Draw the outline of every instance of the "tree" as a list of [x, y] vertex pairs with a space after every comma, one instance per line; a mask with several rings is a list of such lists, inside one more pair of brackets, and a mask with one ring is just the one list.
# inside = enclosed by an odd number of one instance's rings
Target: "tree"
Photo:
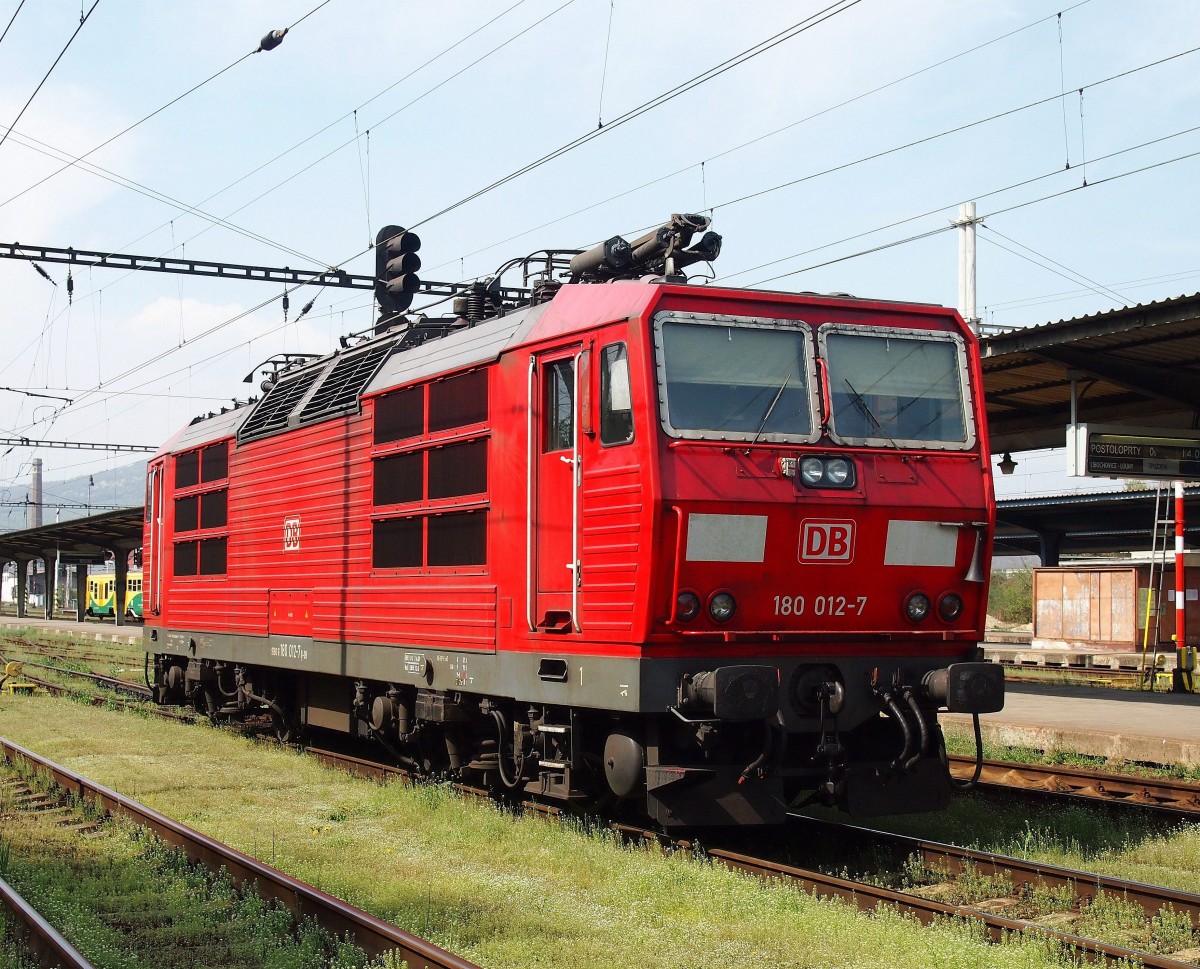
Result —
[[999, 620], [1007, 623], [1020, 624], [1031, 622], [1033, 615], [1033, 597], [1032, 593], [1033, 571], [1026, 568], [1016, 570], [992, 572], [988, 604], [988, 614]]

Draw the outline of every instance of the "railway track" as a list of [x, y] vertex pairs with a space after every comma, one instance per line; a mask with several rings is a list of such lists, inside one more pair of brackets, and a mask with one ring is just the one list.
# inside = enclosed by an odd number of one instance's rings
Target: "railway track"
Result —
[[[1041, 765], [989, 760], [984, 760], [979, 782], [980, 788], [1000, 791], [1015, 790], [1031, 795], [1080, 799], [1111, 805], [1125, 805], [1174, 814], [1184, 818], [1200, 816], [1200, 784], [1183, 780], [1112, 773], [1062, 765]], [[143, 685], [97, 674], [26, 661], [25, 666], [33, 666], [58, 675], [82, 679], [148, 703], [152, 698], [152, 691]], [[970, 777], [974, 769], [974, 759], [963, 755], [950, 755], [951, 771], [961, 779]], [[30, 681], [52, 692], [69, 692], [60, 684], [39, 677], [27, 676]], [[177, 719], [196, 719], [173, 711], [159, 710], [159, 714]], [[93, 703], [111, 702], [111, 697], [93, 696]]]
[[[927, 924], [938, 918], [968, 918], [982, 923], [992, 941], [1000, 941], [1009, 932], [1038, 933], [1082, 958], [1097, 962], [1123, 959], [1154, 969], [1166, 969], [1193, 964], [1165, 956], [1136, 950], [1065, 932], [1027, 920], [1010, 918], [970, 905], [950, 904], [860, 881], [847, 879], [718, 848], [705, 848], [702, 853], [712, 862], [765, 879], [785, 881], [819, 897], [840, 898], [867, 912], [884, 903]], [[926, 868], [958, 875], [970, 867], [985, 874], [1008, 876], [1015, 891], [1027, 885], [1071, 889], [1080, 899], [1091, 900], [1103, 891], [1139, 902], [1149, 919], [1165, 906], [1188, 913], [1194, 927], [1200, 926], [1200, 895], [1015, 858], [881, 832], [854, 826], [803, 818], [824, 836], [839, 834], [872, 839], [897, 851], [917, 855]], [[412, 779], [404, 770], [324, 748], [310, 748], [306, 751], [333, 767], [377, 780]], [[670, 838], [657, 831], [615, 823], [611, 828], [628, 841], [692, 853], [697, 847], [690, 841]], [[558, 810], [527, 801], [523, 806], [544, 814], [556, 814]], [[455, 786], [460, 793], [488, 797], [487, 792]]]
[[411, 969], [478, 969], [477, 966], [360, 909], [304, 883], [99, 784], [6, 739], [0, 737], [0, 749], [6, 762], [24, 764], [47, 773], [61, 790], [74, 797], [98, 804], [107, 814], [124, 816], [157, 835], [162, 841], [183, 851], [191, 863], [200, 863], [214, 871], [225, 870], [236, 883], [252, 886], [264, 898], [282, 903], [299, 920], [311, 917], [334, 935], [349, 936], [372, 959], [392, 952]]
[[[1019, 790], [1030, 794], [1083, 799], [1108, 804], [1123, 804], [1193, 817], [1200, 814], [1200, 784], [1171, 778], [1155, 778], [1125, 774], [1118, 774], [1062, 765], [1041, 765], [985, 760], [979, 781], [979, 787], [997, 790]], [[976, 761], [970, 756], [950, 755], [951, 772], [962, 779], [970, 777]]]
[[41, 967], [62, 969], [92, 969], [92, 964], [24, 899], [9, 883], [0, 877], [0, 901], [15, 919], [17, 933], [23, 937], [32, 959]]
[[140, 647], [117, 645], [96, 649], [87, 644], [64, 643], [52, 646], [44, 643], [35, 642], [21, 637], [5, 636], [1, 638], [7, 647], [17, 652], [51, 658], [66, 662], [104, 663], [111, 664], [129, 660], [142, 655]]
[[[956, 904], [717, 848], [709, 848], [703, 853], [714, 863], [769, 879], [785, 881], [817, 896], [844, 899], [867, 911], [884, 903], [927, 924], [938, 918], [968, 918], [981, 922], [991, 940], [1001, 940], [1007, 932], [1037, 933], [1087, 960], [1128, 959], [1149, 967], [1177, 967], [1189, 964], [1165, 955], [1148, 953], [1092, 939], [1033, 922], [986, 911], [974, 905]], [[1138, 902], [1149, 919], [1165, 907], [1186, 913], [1194, 926], [1200, 925], [1200, 895], [1152, 886], [1005, 856], [806, 818], [803, 822], [817, 828], [826, 823], [825, 837], [833, 833], [867, 840], [917, 857], [926, 869], [954, 875], [972, 867], [976, 872], [1009, 878], [1015, 892], [1027, 886], [1068, 888], [1085, 901], [1103, 892]], [[309, 747], [306, 751], [332, 767], [380, 780], [412, 780], [405, 770], [327, 748]], [[184, 846], [190, 858], [228, 867], [238, 880], [259, 878], [256, 869], [241, 868], [243, 856], [234, 865], [218, 854], [192, 847], [160, 823], [174, 824], [137, 805], [131, 812], [136, 819], [147, 811], [152, 820], [148, 825], [170, 843]], [[51, 770], [59, 780], [58, 769], [67, 780], [58, 782], [70, 791], [96, 797], [110, 810], [122, 806], [118, 796], [60, 768]], [[691, 842], [668, 839], [659, 832], [615, 824], [614, 829], [627, 839], [690, 852], [696, 847]], [[292, 910], [311, 915], [307, 898], [273, 884], [266, 895], [283, 900]], [[559, 811], [528, 801], [522, 807], [549, 815]], [[487, 791], [458, 787], [459, 793], [487, 797]], [[354, 929], [352, 924], [336, 923], [329, 928], [342, 932]], [[0, 740], [7, 758], [16, 746]]]
[[1058, 930], [1029, 921], [1008, 918], [970, 906], [949, 904], [870, 884], [785, 865], [731, 852], [713, 849], [707, 853], [712, 860], [725, 866], [764, 878], [785, 880], [822, 897], [839, 898], [869, 912], [880, 905], [894, 906], [898, 912], [917, 918], [922, 924], [929, 924], [940, 918], [967, 919], [980, 923], [990, 940], [999, 941], [1008, 933], [1038, 934], [1081, 958], [1104, 965], [1106, 960], [1126, 960], [1129, 965], [1139, 965], [1152, 969], [1178, 969], [1185, 966], [1195, 967], [1195, 963], [1109, 944]]
[[956, 876], [971, 870], [981, 875], [1001, 878], [1009, 882], [1014, 893], [1033, 888], [1069, 890], [1079, 900], [1090, 902], [1104, 892], [1135, 903], [1152, 919], [1165, 907], [1187, 914], [1194, 928], [1200, 927], [1200, 894], [1077, 870], [1032, 860], [961, 847], [884, 831], [802, 816], [793, 820], [820, 837], [849, 838], [870, 849], [889, 848], [898, 854], [915, 857], [927, 871], [941, 875]]

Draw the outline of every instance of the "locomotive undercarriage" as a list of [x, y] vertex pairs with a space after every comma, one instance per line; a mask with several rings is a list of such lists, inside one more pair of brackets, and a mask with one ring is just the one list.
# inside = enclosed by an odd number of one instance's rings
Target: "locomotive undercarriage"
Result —
[[[156, 701], [162, 704], [189, 704], [212, 718], [269, 714], [280, 737], [289, 738], [306, 728], [324, 728], [377, 742], [399, 764], [422, 775], [487, 787], [505, 795], [538, 796], [585, 806], [601, 805], [667, 826], [782, 823], [789, 806], [825, 802], [860, 816], [932, 810], [946, 806], [951, 790], [937, 708], [988, 709], [995, 678], [982, 664], [966, 663], [925, 674], [920, 683], [895, 681], [855, 692], [851, 703], [838, 669], [827, 666], [799, 667], [787, 685], [791, 708], [805, 715], [788, 723], [780, 711], [778, 672], [772, 667], [726, 667], [682, 679], [676, 704], [665, 713], [621, 713], [319, 674], [299, 674], [275, 668], [159, 654], [155, 659]], [[987, 695], [972, 701], [963, 697], [972, 688]]]

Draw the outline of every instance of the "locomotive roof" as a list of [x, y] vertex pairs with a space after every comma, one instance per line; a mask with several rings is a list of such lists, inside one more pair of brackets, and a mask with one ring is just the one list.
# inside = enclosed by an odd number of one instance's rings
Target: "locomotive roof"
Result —
[[394, 386], [495, 360], [508, 346], [522, 343], [537, 321], [553, 303], [546, 303], [489, 320], [393, 355], [386, 361], [362, 393], [366, 395]]
[[[303, 425], [351, 411], [359, 398], [393, 387], [497, 360], [503, 352], [528, 342], [550, 340], [607, 323], [642, 316], [665, 294], [714, 299], [736, 295], [745, 298], [747, 291], [714, 287], [698, 287], [623, 279], [607, 284], [566, 284], [546, 303], [511, 312], [395, 352], [412, 330], [394, 330], [347, 350], [333, 353], [284, 374], [275, 382], [292, 388], [290, 396], [268, 393], [259, 403], [195, 421], [168, 440], [157, 453], [177, 452], [236, 435], [263, 437], [289, 426], [288, 417], [300, 413]], [[843, 302], [854, 297], [755, 291], [752, 297], [765, 303], [795, 302], [798, 295], [810, 300]], [[940, 315], [954, 312], [937, 307], [869, 300], [855, 301], [886, 306], [891, 312], [933, 312]], [[346, 374], [357, 369], [352, 385], [344, 386]], [[342, 375], [342, 384], [329, 387]], [[274, 400], [279, 405], [272, 411], [269, 405]], [[368, 362], [356, 368], [355, 361]]]

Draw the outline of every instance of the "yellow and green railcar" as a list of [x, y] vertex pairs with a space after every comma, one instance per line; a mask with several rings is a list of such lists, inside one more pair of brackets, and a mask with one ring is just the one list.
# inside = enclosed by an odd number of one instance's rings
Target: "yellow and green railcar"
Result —
[[[86, 614], [95, 617], [104, 617], [113, 616], [115, 609], [115, 599], [116, 577], [112, 574], [89, 575], [87, 582]], [[142, 587], [143, 575], [141, 571], [130, 571], [127, 575], [125, 603], [125, 616], [137, 619], [142, 619]]]

